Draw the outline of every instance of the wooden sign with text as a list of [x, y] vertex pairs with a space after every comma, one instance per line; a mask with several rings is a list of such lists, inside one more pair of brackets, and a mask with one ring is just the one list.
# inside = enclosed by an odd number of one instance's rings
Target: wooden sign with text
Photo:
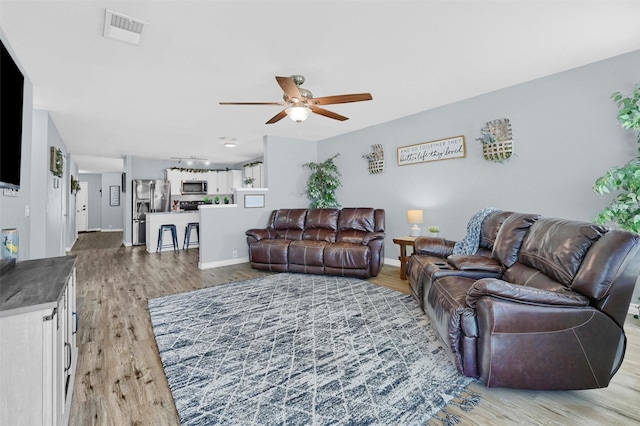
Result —
[[450, 138], [444, 139], [413, 145], [397, 148], [398, 164], [399, 166], [426, 162], [466, 157], [466, 149], [464, 136], [458, 136]]

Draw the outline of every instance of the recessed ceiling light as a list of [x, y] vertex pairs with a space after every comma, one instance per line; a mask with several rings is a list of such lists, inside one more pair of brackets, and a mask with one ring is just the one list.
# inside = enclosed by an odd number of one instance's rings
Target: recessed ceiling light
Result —
[[230, 148], [236, 147], [238, 145], [234, 142], [227, 142], [223, 144], [225, 145], [223, 146]]
[[223, 136], [218, 139], [225, 141], [224, 146], [230, 148], [236, 147], [237, 145], [235, 141], [236, 141], [236, 138], [232, 137]]

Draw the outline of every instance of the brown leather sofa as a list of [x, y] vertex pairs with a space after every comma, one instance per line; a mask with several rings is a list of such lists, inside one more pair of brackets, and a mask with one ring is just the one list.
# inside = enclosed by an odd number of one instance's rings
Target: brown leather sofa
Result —
[[366, 278], [378, 275], [383, 257], [385, 230], [385, 210], [369, 208], [345, 208], [341, 209], [282, 209], [272, 211], [265, 229], [251, 229], [246, 231], [251, 268], [270, 271], [307, 273], [359, 277]]
[[626, 338], [623, 327], [640, 267], [640, 236], [633, 233], [610, 229], [597, 224], [541, 217], [537, 215], [501, 212], [505, 216], [492, 242], [491, 238], [499, 217], [492, 215], [483, 223], [482, 232], [486, 240], [481, 251], [476, 255], [447, 256], [448, 243], [437, 240], [432, 252], [427, 240], [415, 242], [423, 254], [415, 254], [407, 266], [413, 296], [422, 298], [419, 302], [432, 321], [433, 328], [460, 372], [471, 377], [478, 377], [488, 387], [501, 387], [550, 390], [599, 388], [607, 386], [622, 362], [626, 346]]

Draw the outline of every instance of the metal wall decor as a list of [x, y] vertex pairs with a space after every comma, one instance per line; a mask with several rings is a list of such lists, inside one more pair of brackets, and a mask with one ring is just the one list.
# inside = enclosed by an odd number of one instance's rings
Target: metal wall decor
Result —
[[512, 129], [510, 120], [506, 118], [497, 119], [487, 122], [481, 130], [481, 137], [476, 139], [482, 143], [484, 158], [489, 161], [496, 161], [501, 162], [510, 158], [513, 153], [513, 144]]
[[369, 151], [367, 154], [363, 154], [363, 158], [368, 161], [368, 168], [369, 174], [378, 174], [384, 172], [384, 147], [380, 144], [374, 144], [369, 147]]

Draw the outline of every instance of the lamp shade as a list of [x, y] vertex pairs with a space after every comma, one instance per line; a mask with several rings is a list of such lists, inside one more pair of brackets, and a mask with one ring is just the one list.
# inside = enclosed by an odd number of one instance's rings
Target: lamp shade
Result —
[[413, 224], [413, 226], [410, 230], [410, 236], [416, 237], [421, 235], [421, 230], [418, 225], [419, 224], [423, 223], [423, 210], [407, 210], [407, 217], [408, 223]]
[[413, 224], [422, 224], [423, 222], [423, 210], [408, 210], [407, 213], [407, 217], [408, 223]]
[[294, 121], [298, 122], [302, 122], [306, 120], [309, 116], [311, 112], [311, 109], [305, 106], [292, 106], [294, 107], [289, 107], [285, 109], [286, 114]]

